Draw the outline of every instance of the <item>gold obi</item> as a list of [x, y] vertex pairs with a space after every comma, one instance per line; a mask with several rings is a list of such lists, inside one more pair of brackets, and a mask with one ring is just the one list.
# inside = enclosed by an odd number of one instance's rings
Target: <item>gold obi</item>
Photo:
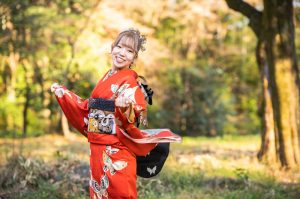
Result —
[[115, 113], [115, 107], [114, 100], [109, 100], [101, 98], [90, 98], [89, 101], [89, 109], [88, 120], [89, 118], [88, 125], [88, 132], [98, 133], [107, 134], [116, 134], [116, 125], [114, 111]]

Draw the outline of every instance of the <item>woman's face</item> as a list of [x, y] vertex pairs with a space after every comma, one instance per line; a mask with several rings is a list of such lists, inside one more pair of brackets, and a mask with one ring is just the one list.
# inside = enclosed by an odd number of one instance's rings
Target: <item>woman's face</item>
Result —
[[125, 36], [121, 38], [117, 45], [114, 46], [112, 50], [112, 56], [113, 68], [116, 70], [120, 70], [125, 68], [129, 68], [129, 67], [133, 62], [135, 58], [135, 54], [134, 47], [133, 39]]

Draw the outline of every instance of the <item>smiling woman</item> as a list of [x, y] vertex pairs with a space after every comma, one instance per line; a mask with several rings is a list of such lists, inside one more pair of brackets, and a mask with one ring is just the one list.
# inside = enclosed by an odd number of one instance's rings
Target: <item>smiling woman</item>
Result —
[[[134, 43], [134, 39], [132, 36], [131, 38], [129, 34], [120, 34], [120, 39], [117, 39], [115, 43], [112, 46], [112, 54], [113, 68], [114, 72], [115, 70], [119, 70], [128, 67], [130, 67], [133, 62], [134, 62], [135, 58], [137, 58], [138, 52], [139, 51], [138, 46], [134, 46], [135, 42]], [[142, 39], [141, 42], [143, 41]]]
[[133, 48], [134, 47], [129, 45], [133, 43], [132, 42], [130, 38], [123, 37], [120, 41], [117, 46], [113, 47], [112, 52], [113, 70], [119, 70], [130, 66], [133, 62], [135, 57], [135, 53]]
[[168, 129], [157, 129], [139, 130], [138, 124], [147, 124], [147, 103], [152, 104], [152, 97], [153, 91], [147, 87], [146, 83], [139, 82], [137, 73], [129, 68], [137, 57], [140, 50], [144, 50], [145, 37], [140, 35], [139, 30], [129, 29], [120, 33], [114, 42], [111, 47], [112, 63], [112, 67], [97, 84], [88, 100], [83, 100], [79, 97], [64, 87], [54, 83], [51, 88], [55, 95], [63, 111], [71, 124], [87, 138], [90, 145], [90, 197], [94, 199], [97, 198], [137, 198], [136, 183], [137, 174], [143, 177], [151, 177], [157, 175], [161, 169], [168, 155], [169, 143], [182, 140], [179, 136], [174, 134]]

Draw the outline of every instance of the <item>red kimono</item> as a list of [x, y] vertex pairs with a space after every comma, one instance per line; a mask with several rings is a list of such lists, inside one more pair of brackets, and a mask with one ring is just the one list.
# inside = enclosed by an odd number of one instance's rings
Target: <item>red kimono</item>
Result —
[[62, 86], [55, 86], [53, 90], [59, 103], [69, 122], [82, 134], [87, 137], [90, 144], [90, 197], [94, 199], [97, 198], [137, 198], [136, 183], [136, 156], [146, 156], [159, 142], [168, 142], [181, 141], [180, 137], [174, 134], [168, 129], [160, 129], [140, 130], [135, 125], [136, 120], [140, 119], [143, 124], [146, 120], [143, 116], [146, 111], [147, 105], [144, 94], [137, 81], [138, 76], [136, 72], [130, 69], [124, 69], [108, 77], [108, 73], [100, 80], [94, 89], [91, 96], [92, 99], [99, 98], [112, 100], [121, 95], [127, 97], [132, 102], [130, 106], [126, 108], [117, 107], [112, 110], [101, 110], [89, 108], [89, 100], [83, 100], [79, 97]]

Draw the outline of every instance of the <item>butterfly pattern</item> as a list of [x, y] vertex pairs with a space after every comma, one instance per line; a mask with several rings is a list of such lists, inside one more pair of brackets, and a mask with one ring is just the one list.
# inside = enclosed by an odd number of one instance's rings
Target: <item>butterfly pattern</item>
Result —
[[127, 162], [123, 161], [117, 161], [113, 162], [109, 156], [107, 155], [105, 151], [103, 151], [103, 158], [104, 164], [103, 171], [105, 172], [110, 171], [110, 174], [113, 175], [118, 171], [123, 169], [127, 166]]
[[104, 174], [101, 178], [100, 182], [100, 186], [99, 184], [96, 180], [95, 181], [91, 175], [90, 184], [90, 185], [95, 193], [94, 198], [97, 198], [102, 199], [102, 196], [106, 197], [107, 198], [108, 198], [108, 194], [107, 189], [109, 186], [109, 181], [107, 176], [105, 172]]
[[158, 166], [154, 166], [152, 169], [149, 167], [147, 167], [147, 171], [148, 171], [150, 175], [155, 174], [157, 167]]
[[[108, 156], [116, 153], [120, 150], [118, 148], [114, 148], [109, 145], [107, 145], [105, 149], [105, 151], [103, 151], [103, 158], [104, 166], [103, 168], [104, 174], [101, 178], [100, 180], [100, 184], [95, 180], [93, 178], [91, 174], [90, 185], [90, 186], [93, 190], [95, 193], [94, 198], [97, 199], [102, 199], [103, 197], [108, 198], [108, 194], [107, 189], [109, 186], [109, 180], [107, 174], [108, 170], [112, 177], [117, 171], [119, 171], [127, 167], [127, 162], [125, 161], [117, 161], [113, 162], [111, 158]], [[90, 173], [92, 173], [91, 170]]]
[[118, 87], [118, 88], [114, 93], [118, 95], [122, 94], [130, 85], [128, 84], [123, 84], [122, 86]]
[[106, 147], [106, 153], [109, 155], [111, 155], [116, 153], [120, 150], [118, 148], [114, 148], [108, 145]]
[[115, 84], [112, 84], [111, 87], [111, 91], [114, 93], [116, 93], [119, 88], [119, 86]]

